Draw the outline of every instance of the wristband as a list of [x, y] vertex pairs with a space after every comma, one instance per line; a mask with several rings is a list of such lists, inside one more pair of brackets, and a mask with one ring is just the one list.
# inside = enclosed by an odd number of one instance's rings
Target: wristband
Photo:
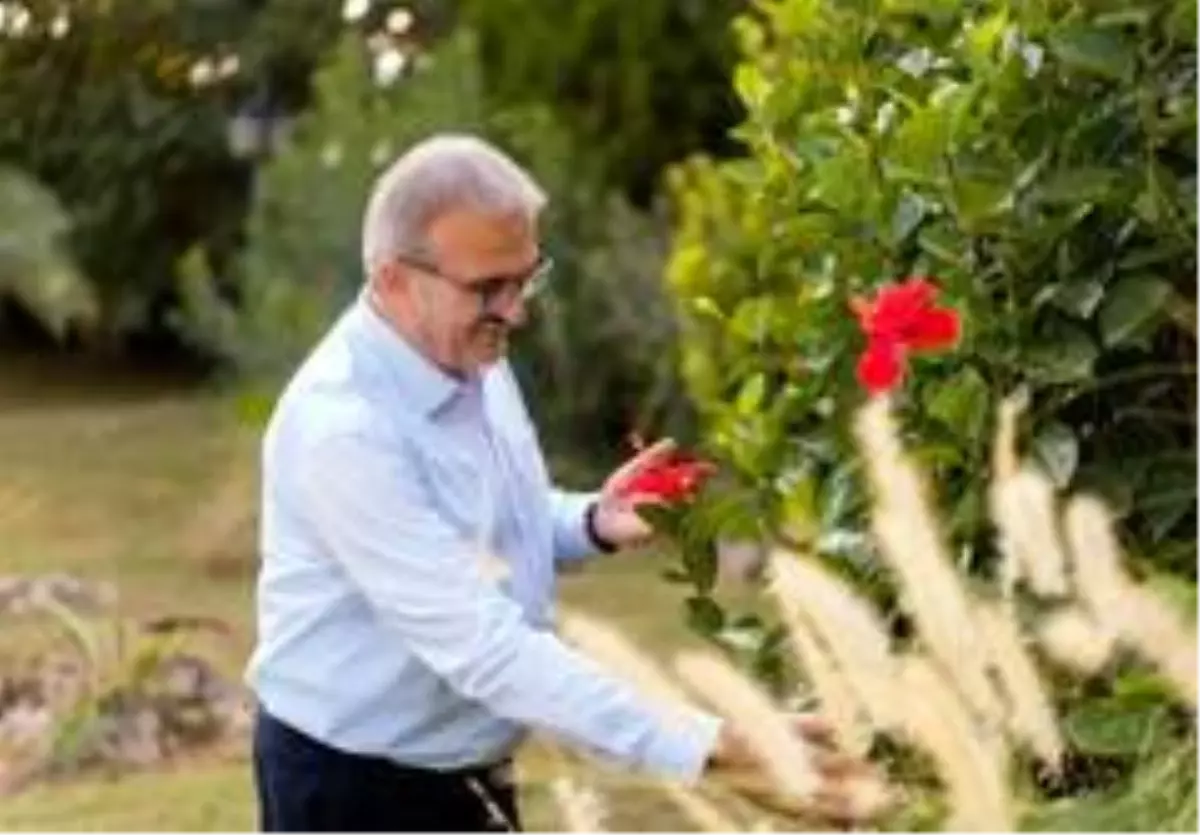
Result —
[[588, 505], [584, 515], [585, 529], [588, 536], [594, 546], [600, 551], [606, 553], [612, 553], [618, 550], [617, 546], [600, 535], [596, 528], [595, 520], [595, 516], [598, 510], [598, 502], [593, 502]]

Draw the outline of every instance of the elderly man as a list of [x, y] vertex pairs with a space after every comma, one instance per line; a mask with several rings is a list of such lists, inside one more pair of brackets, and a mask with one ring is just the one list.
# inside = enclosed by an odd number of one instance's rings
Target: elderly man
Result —
[[[473, 831], [520, 828], [509, 773], [510, 757], [526, 729], [535, 728], [619, 763], [667, 778], [693, 782], [708, 770], [750, 762], [742, 734], [697, 710], [670, 722], [627, 687], [558, 641], [550, 629], [555, 566], [640, 542], [651, 532], [618, 489], [633, 471], [666, 451], [661, 443], [619, 471], [596, 493], [569, 493], [552, 487], [516, 382], [503, 359], [509, 334], [525, 321], [526, 305], [545, 284], [551, 263], [539, 250], [536, 223], [545, 199], [537, 185], [510, 159], [475, 137], [438, 136], [411, 149], [380, 177], [366, 211], [362, 244], [366, 281], [362, 292], [298, 370], [276, 407], [263, 444], [262, 566], [257, 591], [259, 641], [247, 674], [260, 704], [253, 753], [262, 825], [268, 831]], [[502, 558], [507, 577], [499, 583], [480, 566], [483, 553]]]

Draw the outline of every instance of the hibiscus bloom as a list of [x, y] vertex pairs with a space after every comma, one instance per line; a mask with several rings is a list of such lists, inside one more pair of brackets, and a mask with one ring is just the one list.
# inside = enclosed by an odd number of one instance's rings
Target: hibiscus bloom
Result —
[[867, 339], [867, 344], [856, 368], [859, 381], [868, 392], [875, 394], [889, 391], [903, 380], [909, 353], [942, 350], [953, 346], [958, 340], [961, 328], [958, 313], [952, 309], [935, 306], [937, 289], [927, 278], [911, 277], [902, 282], [880, 288], [873, 300], [853, 299], [852, 308]]
[[646, 468], [632, 477], [620, 490], [621, 497], [654, 500], [672, 503], [692, 498], [716, 468], [712, 463], [678, 453], [666, 460]]

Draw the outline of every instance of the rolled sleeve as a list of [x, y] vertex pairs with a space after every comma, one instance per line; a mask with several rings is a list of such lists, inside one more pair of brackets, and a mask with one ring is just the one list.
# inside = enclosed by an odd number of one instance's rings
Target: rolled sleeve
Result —
[[[524, 620], [519, 606], [489, 581], [481, 567], [483, 555], [439, 516], [402, 453], [367, 436], [347, 434], [321, 440], [305, 453], [299, 483], [307, 514], [331, 553], [402, 646], [461, 695], [484, 706], [495, 715], [539, 730], [622, 763], [666, 778], [693, 782], [699, 778], [714, 740], [718, 721], [690, 707], [666, 714], [552, 634], [535, 629]], [[582, 509], [582, 497], [571, 503]]]
[[550, 499], [554, 533], [554, 556], [556, 561], [568, 562], [583, 559], [595, 553], [598, 549], [587, 532], [585, 518], [588, 507], [599, 498], [599, 492], [576, 492], [552, 489]]

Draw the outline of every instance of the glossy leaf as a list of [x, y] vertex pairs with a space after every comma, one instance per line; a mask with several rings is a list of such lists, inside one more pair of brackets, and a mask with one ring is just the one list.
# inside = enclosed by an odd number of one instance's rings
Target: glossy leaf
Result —
[[927, 407], [930, 415], [940, 420], [966, 442], [977, 439], [988, 418], [988, 385], [974, 368], [966, 367], [949, 379], [937, 385]]
[[1095, 363], [1101, 351], [1083, 329], [1073, 327], [1064, 327], [1053, 341], [1041, 341], [1027, 352], [1029, 371], [1044, 383], [1064, 383], [1084, 381], [1092, 377]]
[[715, 545], [711, 540], [697, 542], [690, 542], [684, 541], [680, 543], [683, 553], [684, 565], [694, 585], [699, 592], [706, 594], [712, 590], [715, 585], [718, 565], [718, 556]]
[[1080, 457], [1079, 442], [1074, 432], [1064, 424], [1055, 422], [1047, 425], [1039, 430], [1033, 441], [1034, 451], [1057, 487], [1064, 489], [1069, 485], [1076, 471]]
[[1117, 346], [1129, 340], [1144, 326], [1151, 322], [1163, 309], [1172, 289], [1166, 282], [1152, 276], [1138, 275], [1122, 279], [1108, 291], [1105, 302], [1098, 315], [1099, 329], [1106, 346]]
[[1165, 714], [1161, 705], [1145, 704], [1136, 699], [1116, 698], [1105, 701], [1081, 704], [1063, 719], [1066, 734], [1071, 743], [1082, 751], [1094, 754], [1136, 755], [1149, 749], [1165, 734]]
[[1048, 295], [1055, 305], [1065, 312], [1080, 319], [1090, 319], [1098, 308], [1105, 295], [1105, 288], [1102, 282], [1090, 277], [1079, 277], [1051, 286]]
[[709, 637], [715, 636], [724, 628], [725, 616], [723, 609], [711, 598], [706, 596], [695, 596], [685, 600], [688, 625], [702, 635]]
[[1074, 204], [1091, 201], [1103, 201], [1120, 181], [1122, 173], [1110, 169], [1094, 167], [1082, 167], [1056, 172], [1042, 183], [1038, 191], [1039, 199], [1046, 203]]
[[1133, 45], [1125, 38], [1120, 30], [1107, 27], [1097, 27], [1086, 24], [1077, 24], [1063, 27], [1052, 35], [1049, 41], [1051, 53], [1070, 68], [1116, 80], [1130, 77], [1135, 66], [1136, 53]]

